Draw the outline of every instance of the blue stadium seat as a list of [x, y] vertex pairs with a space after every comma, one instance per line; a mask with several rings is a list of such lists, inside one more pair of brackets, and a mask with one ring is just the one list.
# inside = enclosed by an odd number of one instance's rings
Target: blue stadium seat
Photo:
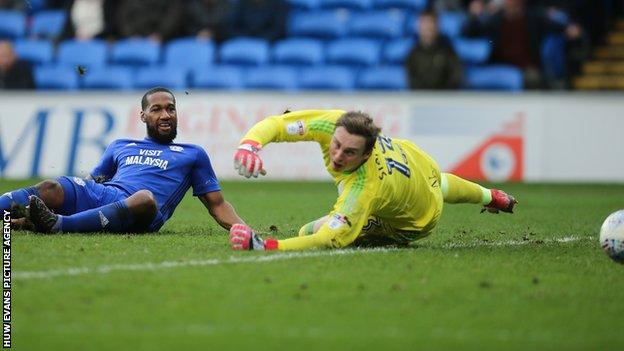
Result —
[[132, 70], [130, 67], [112, 66], [105, 66], [101, 67], [97, 67], [90, 70], [83, 76], [83, 86], [85, 89], [104, 90], [132, 90], [134, 83]]
[[162, 86], [171, 89], [183, 89], [187, 87], [187, 71], [183, 69], [179, 68], [163, 66], [149, 66], [147, 67], [138, 67], [136, 75], [134, 85], [137, 88], [145, 89], [158, 86]]
[[26, 20], [24, 14], [18, 11], [0, 10], [0, 38], [6, 38], [10, 39], [19, 38], [24, 36], [26, 31]]
[[168, 66], [176, 66], [188, 69], [192, 69], [204, 67], [213, 64], [215, 59], [215, 46], [212, 41], [198, 40], [194, 38], [184, 38], [170, 41], [165, 48], [165, 64]]
[[467, 64], [482, 64], [489, 60], [492, 47], [488, 39], [475, 39], [455, 38], [452, 43], [456, 53], [463, 62]]
[[46, 5], [47, 0], [25, 0], [28, 6], [27, 6], [26, 10], [29, 14], [36, 13], [46, 8], [47, 3]]
[[390, 10], [391, 11], [371, 11], [362, 13], [352, 17], [348, 24], [349, 30], [349, 35], [353, 37], [365, 37], [379, 39], [389, 39], [401, 37], [404, 31], [406, 15], [403, 12]]
[[516, 91], [521, 91], [523, 88], [523, 78], [522, 71], [517, 67], [505, 65], [489, 65], [491, 66], [477, 67], [467, 67], [465, 74], [465, 84], [467, 88], [475, 90], [493, 90]]
[[62, 33], [67, 16], [65, 11], [61, 10], [46, 10], [34, 14], [30, 29], [30, 33], [32, 36], [52, 39], [59, 37]]
[[37, 89], [44, 90], [74, 90], [78, 89], [79, 83], [78, 76], [76, 70], [72, 67], [53, 65], [55, 66], [43, 66], [35, 67], [34, 74], [35, 85]]
[[406, 90], [407, 88], [406, 74], [402, 66], [376, 66], [378, 67], [373, 67], [362, 70], [359, 74], [357, 85], [359, 89], [374, 90]]
[[107, 45], [104, 41], [100, 40], [81, 41], [75, 40], [69, 40], [60, 43], [57, 54], [57, 61], [59, 64], [76, 66], [76, 65], [80, 65], [88, 67], [95, 67], [105, 65], [107, 58]]
[[115, 64], [138, 66], [152, 65], [157, 63], [160, 58], [160, 44], [148, 39], [137, 39], [133, 38], [118, 41], [111, 46], [111, 62]]
[[274, 62], [279, 64], [300, 65], [316, 65], [324, 62], [323, 44], [320, 40], [303, 38], [301, 39], [293, 38], [295, 39], [285, 39], [274, 44], [272, 51], [272, 57]]
[[247, 89], [262, 89], [277, 90], [292, 91], [297, 88], [297, 71], [295, 68], [287, 66], [273, 66], [267, 65], [264, 66], [249, 68], [246, 73], [245, 85]]
[[345, 36], [347, 29], [347, 23], [349, 16], [348, 12], [337, 10], [323, 10], [321, 11], [299, 12], [289, 15], [288, 26], [288, 32], [290, 37], [311, 37], [325, 39], [337, 38]]
[[255, 66], [266, 64], [269, 60], [269, 44], [266, 40], [255, 38], [234, 38], [222, 43], [219, 54], [221, 63], [224, 64]]
[[326, 61], [331, 64], [338, 64], [364, 66], [370, 66], [377, 65], [380, 60], [380, 45], [377, 41], [365, 39], [338, 39], [328, 43], [326, 51]]
[[327, 9], [342, 9], [363, 10], [367, 10], [372, 8], [372, 0], [320, 0], [320, 7]]
[[302, 71], [299, 77], [299, 88], [309, 90], [326, 90], [349, 91], [353, 91], [355, 84], [355, 73], [351, 68], [343, 66], [317, 66], [302, 70]]
[[199, 88], [233, 90], [241, 90], [244, 86], [244, 81], [243, 76], [244, 70], [241, 66], [223, 65], [215, 65], [196, 70], [194, 73], [192, 81], [194, 87]]
[[420, 12], [425, 8], [427, 4], [427, 0], [374, 0], [372, 5], [376, 8], [381, 9], [395, 8], [408, 10], [416, 12]]
[[455, 12], [447, 11], [439, 14], [438, 19], [439, 26], [440, 32], [450, 38], [455, 38], [461, 35], [461, 30], [465, 20], [466, 20], [466, 14], [462, 12]]
[[288, 2], [293, 10], [311, 10], [316, 9], [320, 7], [320, 0], [288, 0]]
[[14, 50], [19, 58], [30, 62], [35, 65], [46, 64], [50, 63], [53, 59], [54, 51], [52, 42], [47, 40], [31, 40], [19, 39], [14, 42]]
[[403, 64], [409, 52], [414, 45], [415, 44], [415, 40], [411, 38], [404, 38], [391, 41], [384, 46], [382, 53], [383, 61], [390, 64]]

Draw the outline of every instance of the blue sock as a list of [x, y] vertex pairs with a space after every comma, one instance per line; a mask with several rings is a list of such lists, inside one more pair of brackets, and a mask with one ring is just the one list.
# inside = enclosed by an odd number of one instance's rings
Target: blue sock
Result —
[[98, 208], [88, 210], [68, 216], [60, 216], [52, 231], [71, 232], [98, 232], [102, 231], [111, 232], [122, 232], [131, 228], [135, 221], [134, 217], [128, 208], [124, 199]]
[[40, 196], [38, 191], [34, 186], [16, 190], [11, 192], [6, 193], [0, 196], [0, 211], [5, 210], [10, 210], [11, 204], [14, 202], [23, 206], [27, 206], [29, 202], [29, 196], [32, 195]]

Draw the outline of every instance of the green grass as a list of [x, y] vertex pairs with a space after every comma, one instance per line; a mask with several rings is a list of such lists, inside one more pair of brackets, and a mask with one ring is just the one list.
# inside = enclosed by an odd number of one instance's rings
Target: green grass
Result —
[[[225, 231], [216, 225], [200, 202], [188, 196], [160, 233], [147, 235], [75, 234], [44, 236], [15, 231], [13, 235], [13, 346], [19, 350], [87, 350], [110, 349], [147, 350], [293, 349], [440, 350], [624, 350], [624, 340], [620, 328], [624, 311], [624, 267], [609, 261], [596, 242], [600, 224], [609, 213], [624, 207], [624, 185], [541, 185], [509, 184], [502, 186], [521, 201], [514, 215], [479, 214], [479, 207], [468, 205], [448, 205], [434, 234], [408, 249], [384, 251], [360, 251], [331, 256], [327, 250], [308, 256], [286, 256], [282, 253], [230, 252]], [[239, 182], [223, 184], [225, 196], [248, 222], [266, 235], [274, 224], [279, 238], [292, 236], [303, 223], [327, 213], [337, 193], [330, 183], [283, 183]], [[2, 180], [0, 193], [30, 183]], [[179, 266], [148, 269], [143, 265], [129, 267], [123, 265], [164, 262]], [[58, 276], [39, 278], [31, 274], [54, 271], [60, 272]], [[68, 268], [86, 268], [81, 274], [67, 275]], [[279, 259], [264, 262], [256, 259], [277, 255]], [[568, 237], [575, 238], [567, 243], [556, 240]]]

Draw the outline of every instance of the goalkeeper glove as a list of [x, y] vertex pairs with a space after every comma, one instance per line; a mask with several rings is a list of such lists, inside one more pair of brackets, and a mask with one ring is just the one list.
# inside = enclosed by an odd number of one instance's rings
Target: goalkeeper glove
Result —
[[244, 140], [238, 148], [234, 156], [234, 167], [240, 175], [250, 178], [252, 176], [257, 178], [259, 173], [263, 175], [267, 173], [263, 170], [263, 163], [258, 155], [258, 151], [262, 148], [261, 144], [252, 140]]
[[277, 239], [269, 238], [266, 240], [262, 240], [249, 226], [242, 224], [234, 224], [230, 229], [229, 240], [233, 250], [276, 250], [278, 247], [278, 243]]

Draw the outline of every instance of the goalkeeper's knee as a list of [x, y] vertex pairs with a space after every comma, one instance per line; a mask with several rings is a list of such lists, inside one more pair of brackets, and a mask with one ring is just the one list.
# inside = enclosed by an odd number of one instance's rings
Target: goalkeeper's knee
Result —
[[305, 236], [310, 235], [315, 233], [314, 228], [316, 221], [313, 221], [306, 224], [301, 227], [298, 233], [298, 236]]

